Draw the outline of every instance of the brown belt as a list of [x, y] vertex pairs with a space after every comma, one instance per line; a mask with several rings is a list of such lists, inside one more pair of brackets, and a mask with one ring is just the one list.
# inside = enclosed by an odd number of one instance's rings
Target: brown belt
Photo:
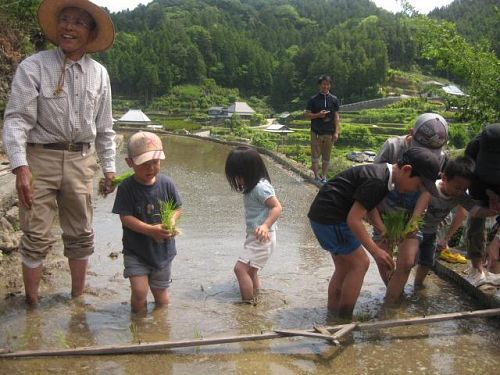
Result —
[[45, 144], [27, 143], [28, 146], [35, 147], [41, 147], [46, 149], [55, 150], [61, 150], [66, 151], [79, 152], [84, 150], [88, 150], [90, 146], [90, 143], [80, 143], [64, 142], [62, 143], [51, 143]]

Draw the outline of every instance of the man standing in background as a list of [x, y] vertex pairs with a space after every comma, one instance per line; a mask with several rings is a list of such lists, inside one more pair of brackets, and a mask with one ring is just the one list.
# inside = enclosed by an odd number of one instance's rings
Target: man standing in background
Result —
[[[311, 120], [311, 149], [312, 169], [316, 183], [322, 184], [326, 183], [328, 174], [331, 150], [334, 143], [338, 140], [340, 132], [339, 107], [338, 98], [330, 93], [332, 82], [331, 77], [327, 75], [321, 75], [317, 82], [320, 91], [308, 101], [305, 112], [305, 118]], [[320, 156], [322, 161], [322, 172], [320, 176], [319, 172], [319, 164]]]

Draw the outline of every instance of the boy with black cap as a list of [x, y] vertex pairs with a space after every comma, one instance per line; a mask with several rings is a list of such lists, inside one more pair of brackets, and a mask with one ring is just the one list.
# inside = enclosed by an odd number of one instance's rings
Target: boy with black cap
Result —
[[322, 248], [330, 252], [335, 266], [328, 290], [328, 309], [334, 314], [347, 317], [351, 316], [361, 288], [365, 274], [369, 265], [369, 260], [364, 251], [363, 247], [373, 256], [378, 264], [387, 269], [394, 269], [394, 262], [391, 256], [374, 242], [366, 230], [363, 221], [367, 212], [375, 208], [389, 192], [396, 189], [401, 192], [412, 192], [424, 188], [437, 195], [435, 183], [440, 169], [439, 161], [433, 153], [424, 148], [412, 148], [405, 152], [396, 165], [387, 163], [356, 166], [340, 173], [322, 186], [312, 204], [308, 216], [313, 230]]

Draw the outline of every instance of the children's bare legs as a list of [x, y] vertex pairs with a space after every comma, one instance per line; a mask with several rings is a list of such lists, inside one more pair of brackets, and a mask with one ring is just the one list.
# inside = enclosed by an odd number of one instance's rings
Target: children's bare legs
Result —
[[335, 269], [329, 284], [328, 293], [328, 308], [332, 313], [341, 317], [351, 317], [363, 283], [364, 277], [369, 266], [369, 260], [363, 248], [361, 247], [347, 255], [331, 255], [335, 266]]
[[167, 288], [155, 288], [151, 287], [151, 291], [153, 295], [155, 302], [157, 306], [162, 306], [167, 305], [170, 303], [170, 299], [169, 295], [168, 290]]
[[391, 305], [395, 304], [401, 295], [415, 261], [419, 246], [419, 239], [405, 239], [399, 247], [395, 270], [390, 279], [387, 285], [387, 289], [385, 299], [386, 304]]
[[170, 299], [169, 294], [167, 288], [159, 288], [149, 287], [149, 280], [147, 275], [143, 275], [139, 276], [130, 276], [131, 292], [131, 307], [133, 312], [139, 312], [146, 309], [147, 305], [147, 297], [148, 291], [150, 288], [154, 298], [156, 304], [160, 306], [166, 305], [170, 303]]
[[500, 273], [499, 256], [500, 258], [500, 231], [498, 231], [492, 241], [488, 245], [486, 250], [487, 256], [487, 268], [489, 272], [494, 273]]
[[415, 287], [423, 287], [423, 284], [426, 277], [430, 271], [431, 268], [427, 266], [422, 265], [418, 264], [415, 275], [414, 283]]
[[147, 296], [149, 287], [148, 276], [146, 275], [139, 276], [130, 276], [131, 292], [131, 307], [133, 312], [139, 312], [146, 309], [147, 303]]
[[239, 284], [241, 296], [243, 301], [249, 301], [253, 299], [254, 295], [254, 291], [261, 288], [261, 283], [259, 278], [257, 274], [258, 273], [258, 269], [242, 262], [237, 261], [234, 267], [234, 272], [237, 278]]

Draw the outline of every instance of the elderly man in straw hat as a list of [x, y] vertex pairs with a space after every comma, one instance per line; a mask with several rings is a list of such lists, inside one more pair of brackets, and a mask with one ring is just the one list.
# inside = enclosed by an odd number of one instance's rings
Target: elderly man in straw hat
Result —
[[94, 251], [94, 233], [92, 227], [92, 201], [93, 177], [98, 168], [94, 148], [99, 158], [106, 180], [106, 192], [112, 192], [111, 182], [115, 172], [115, 134], [112, 129], [111, 90], [108, 73], [104, 67], [89, 57], [87, 53], [103, 51], [112, 46], [114, 39], [114, 27], [108, 14], [101, 8], [86, 0], [43, 0], [38, 9], [38, 21], [45, 36], [58, 48], [40, 52], [24, 60], [18, 67], [13, 80], [11, 95], [5, 111], [3, 139], [12, 170], [16, 177], [16, 187], [20, 203], [20, 220], [23, 233], [20, 244], [23, 276], [27, 302], [35, 305], [38, 301], [38, 289], [42, 272], [42, 263], [54, 242], [50, 229], [58, 212], [64, 246], [64, 255], [68, 258], [72, 281], [71, 296], [76, 297], [83, 294], [88, 258]]

